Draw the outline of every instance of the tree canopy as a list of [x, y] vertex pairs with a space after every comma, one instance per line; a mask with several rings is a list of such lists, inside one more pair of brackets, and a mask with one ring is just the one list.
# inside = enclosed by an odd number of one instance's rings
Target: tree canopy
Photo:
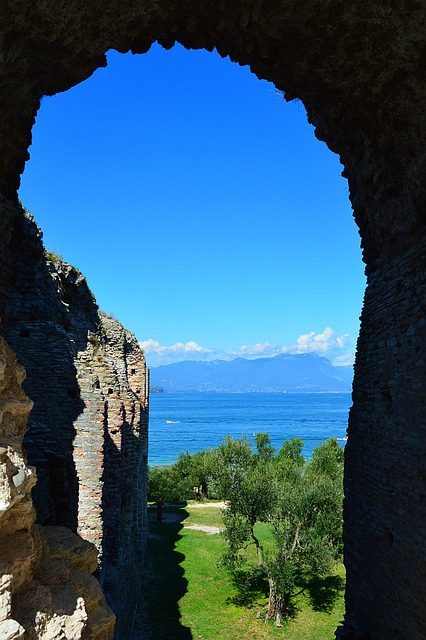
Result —
[[[304, 573], [314, 576], [326, 576], [342, 551], [343, 451], [336, 439], [332, 438], [324, 442], [314, 450], [310, 461], [302, 456], [303, 441], [295, 437], [286, 440], [278, 451], [273, 447], [267, 433], [257, 433], [253, 443], [244, 436], [236, 440], [227, 436], [219, 447], [191, 454], [187, 451], [180, 454], [176, 463], [169, 467], [155, 467], [149, 470], [149, 498], [156, 501], [183, 500], [194, 497], [194, 487], [198, 498], [213, 496], [226, 502], [223, 514], [226, 548], [221, 561], [237, 582], [244, 573], [250, 582], [250, 576], [263, 577], [269, 584], [269, 602], [266, 620], [274, 619], [276, 625], [280, 626], [282, 617], [287, 615], [297, 579]], [[269, 542], [264, 548], [257, 530], [259, 524], [266, 526], [269, 532]], [[249, 550], [252, 545], [256, 550], [254, 557]]]
[[[257, 448], [253, 451], [245, 438], [237, 440], [226, 439], [219, 449], [217, 471], [220, 475], [218, 482], [222, 496], [227, 504], [224, 514], [226, 549], [223, 559], [224, 564], [235, 576], [245, 565], [249, 573], [252, 569], [247, 551], [249, 544], [255, 545], [258, 568], [262, 570], [269, 583], [269, 605], [266, 621], [274, 617], [275, 624], [281, 625], [281, 617], [288, 613], [288, 604], [292, 594], [297, 576], [304, 571], [320, 576], [326, 575], [341, 551], [343, 478], [343, 452], [335, 439], [328, 440], [315, 449], [311, 460], [305, 461], [301, 453], [303, 444], [300, 439], [293, 438], [285, 442], [277, 454], [270, 443], [268, 434], [257, 434], [255, 442]], [[273, 542], [264, 550], [255, 529], [256, 523], [264, 523], [269, 527]]]

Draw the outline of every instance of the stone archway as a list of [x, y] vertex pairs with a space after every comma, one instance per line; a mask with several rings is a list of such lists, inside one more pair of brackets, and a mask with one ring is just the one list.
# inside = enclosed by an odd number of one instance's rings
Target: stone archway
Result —
[[0, 9], [1, 40], [0, 181], [4, 234], [1, 247], [1, 311], [8, 307], [7, 288], [13, 269], [10, 235], [16, 216], [16, 193], [31, 137], [31, 129], [41, 96], [66, 90], [89, 76], [98, 67], [105, 64], [105, 53], [109, 48], [143, 54], [156, 39], [167, 48], [177, 41], [189, 48], [216, 48], [220, 54], [250, 67], [255, 74], [275, 83], [288, 100], [301, 98], [318, 137], [340, 156], [348, 179], [355, 218], [360, 230], [368, 279], [357, 355], [353, 398], [346, 455], [345, 550], [347, 574], [345, 637], [397, 638], [418, 640], [423, 637], [425, 591], [420, 578], [424, 565], [424, 544], [422, 533], [424, 478], [425, 441], [424, 432], [424, 360], [425, 328], [423, 315], [425, 292], [424, 270], [425, 168], [424, 60], [425, 7], [422, 0], [404, 0], [397, 11], [393, 1], [356, 0], [350, 3], [339, 0], [278, 1], [256, 0], [179, 1], [127, 0], [117, 3], [89, 0], [83, 4], [75, 0], [59, 5], [54, 0], [8, 1]]

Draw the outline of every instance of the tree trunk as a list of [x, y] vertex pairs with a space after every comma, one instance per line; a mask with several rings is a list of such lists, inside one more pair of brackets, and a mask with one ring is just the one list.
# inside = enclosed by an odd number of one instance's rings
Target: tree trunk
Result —
[[258, 539], [254, 534], [253, 525], [251, 531], [251, 536], [255, 544], [258, 560], [258, 566], [260, 567], [264, 567], [264, 564], [262, 552], [262, 548]]
[[202, 482], [201, 483], [201, 495], [202, 499], [208, 499], [208, 487], [206, 482], [204, 481]]
[[156, 504], [157, 509], [156, 514], [157, 512], [157, 520], [158, 522], [162, 522], [162, 509], [163, 503], [160, 501], [159, 500]]
[[277, 594], [276, 590], [275, 581], [271, 578], [269, 578], [269, 597], [268, 608], [267, 613], [265, 619], [265, 626], [273, 617], [275, 626], [281, 627], [281, 616], [287, 616], [288, 610], [285, 604], [285, 599], [283, 594]]

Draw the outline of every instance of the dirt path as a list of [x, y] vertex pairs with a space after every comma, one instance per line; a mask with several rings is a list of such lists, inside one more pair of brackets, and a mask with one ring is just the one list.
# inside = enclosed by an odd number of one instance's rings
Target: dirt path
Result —
[[197, 508], [213, 507], [222, 508], [222, 509], [226, 507], [226, 503], [222, 501], [223, 502], [201, 503], [197, 503], [185, 506], [186, 509]]
[[187, 529], [199, 530], [205, 532], [209, 534], [216, 534], [221, 532], [225, 529], [223, 527], [219, 527], [206, 525], [191, 525], [185, 526], [184, 524], [184, 528]]

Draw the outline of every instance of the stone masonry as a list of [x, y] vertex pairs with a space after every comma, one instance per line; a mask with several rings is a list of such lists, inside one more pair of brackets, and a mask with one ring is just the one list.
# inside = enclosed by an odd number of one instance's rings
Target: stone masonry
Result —
[[[0, 4], [0, 296], [1, 329], [29, 371], [26, 390], [35, 404], [27, 439], [29, 455], [38, 463], [40, 488], [34, 488], [34, 502], [40, 519], [50, 526], [65, 524], [76, 531], [83, 508], [89, 508], [85, 525], [103, 554], [100, 572], [106, 593], [113, 581], [120, 552], [108, 538], [108, 528], [119, 522], [121, 540], [131, 529], [127, 518], [137, 487], [127, 495], [108, 492], [114, 504], [103, 503], [105, 487], [131, 486], [124, 464], [123, 447], [136, 448], [138, 411], [129, 379], [124, 391], [120, 367], [107, 366], [113, 348], [119, 351], [129, 338], [117, 328], [108, 344], [108, 329], [91, 311], [80, 316], [85, 328], [80, 334], [72, 322], [87, 296], [77, 273], [52, 265], [52, 276], [65, 294], [42, 299], [45, 276], [38, 273], [40, 261], [15, 232], [23, 219], [17, 203], [17, 191], [31, 140], [31, 130], [42, 96], [64, 91], [89, 77], [98, 67], [106, 65], [105, 54], [109, 49], [143, 55], [155, 40], [168, 49], [177, 41], [189, 48], [214, 49], [275, 84], [288, 100], [301, 99], [318, 138], [340, 157], [360, 235], [367, 277], [346, 450], [344, 529], [347, 576], [346, 615], [338, 637], [347, 640], [424, 640], [426, 627], [425, 492], [426, 427], [425, 394], [425, 330], [426, 110], [426, 8], [424, 0], [172, 0], [77, 1], [37, 0], [3, 0]], [[29, 580], [39, 547], [33, 532], [28, 487], [17, 502], [11, 463], [23, 470], [15, 472], [30, 485], [31, 474], [24, 465], [21, 442], [27, 410], [16, 376], [4, 374], [2, 391], [4, 402], [20, 414], [18, 431], [13, 429], [14, 412], [6, 412], [8, 457], [5, 486], [6, 503], [27, 511], [22, 516], [22, 540], [16, 536], [16, 549]], [[94, 452], [104, 463], [104, 475], [84, 478], [86, 489], [79, 487], [80, 460], [71, 453], [71, 443], [90, 411]], [[11, 547], [5, 547], [8, 564], [2, 624], [15, 625], [14, 602], [22, 586], [19, 566], [10, 562]], [[66, 359], [54, 356], [60, 375], [55, 380], [47, 361], [31, 359], [31, 340], [43, 345], [42, 335], [49, 335]], [[59, 443], [52, 425], [59, 410], [52, 401], [55, 384], [60, 386], [62, 408], [69, 418]], [[24, 261], [33, 269], [34, 288], [18, 284]], [[82, 353], [99, 352], [101, 375], [94, 360], [86, 367]], [[79, 299], [71, 306], [65, 296], [67, 282]], [[78, 505], [82, 496], [91, 494], [93, 507]], [[14, 361], [5, 344], [1, 362]], [[101, 423], [105, 430], [103, 454], [99, 451]], [[88, 344], [81, 338], [85, 332], [100, 341]], [[53, 417], [46, 421], [43, 397]], [[65, 495], [73, 496], [69, 509], [65, 509]], [[114, 368], [115, 387], [107, 379]], [[7, 531], [13, 534], [12, 519], [7, 520]], [[18, 335], [11, 320], [22, 325]], [[126, 637], [124, 629], [118, 628], [117, 637]], [[89, 454], [80, 441], [80, 454]]]
[[106, 603], [98, 582], [92, 575], [97, 565], [97, 553], [95, 547], [63, 527], [41, 527], [35, 523], [36, 515], [31, 498], [31, 490], [36, 480], [34, 468], [28, 466], [21, 442], [26, 429], [26, 423], [32, 404], [21, 388], [26, 373], [2, 338], [0, 344], [0, 392], [1, 396], [0, 429], [0, 636], [3, 640], [37, 639], [54, 640], [70, 639], [109, 640], [112, 636], [115, 616]]
[[22, 210], [11, 239], [23, 258], [15, 268], [12, 278], [13, 301], [9, 304], [4, 319], [5, 333], [27, 372], [24, 388], [34, 402], [24, 443], [28, 461], [37, 469], [38, 482], [32, 491], [38, 522], [52, 530], [56, 526], [67, 527], [95, 546], [99, 557], [98, 565], [92, 565], [109, 603], [117, 615], [117, 627], [125, 629], [134, 598], [138, 591], [146, 539], [146, 496], [148, 379], [145, 361], [135, 338], [114, 319], [100, 313], [82, 274], [53, 254], [46, 253], [41, 241], [41, 234], [30, 215]]

